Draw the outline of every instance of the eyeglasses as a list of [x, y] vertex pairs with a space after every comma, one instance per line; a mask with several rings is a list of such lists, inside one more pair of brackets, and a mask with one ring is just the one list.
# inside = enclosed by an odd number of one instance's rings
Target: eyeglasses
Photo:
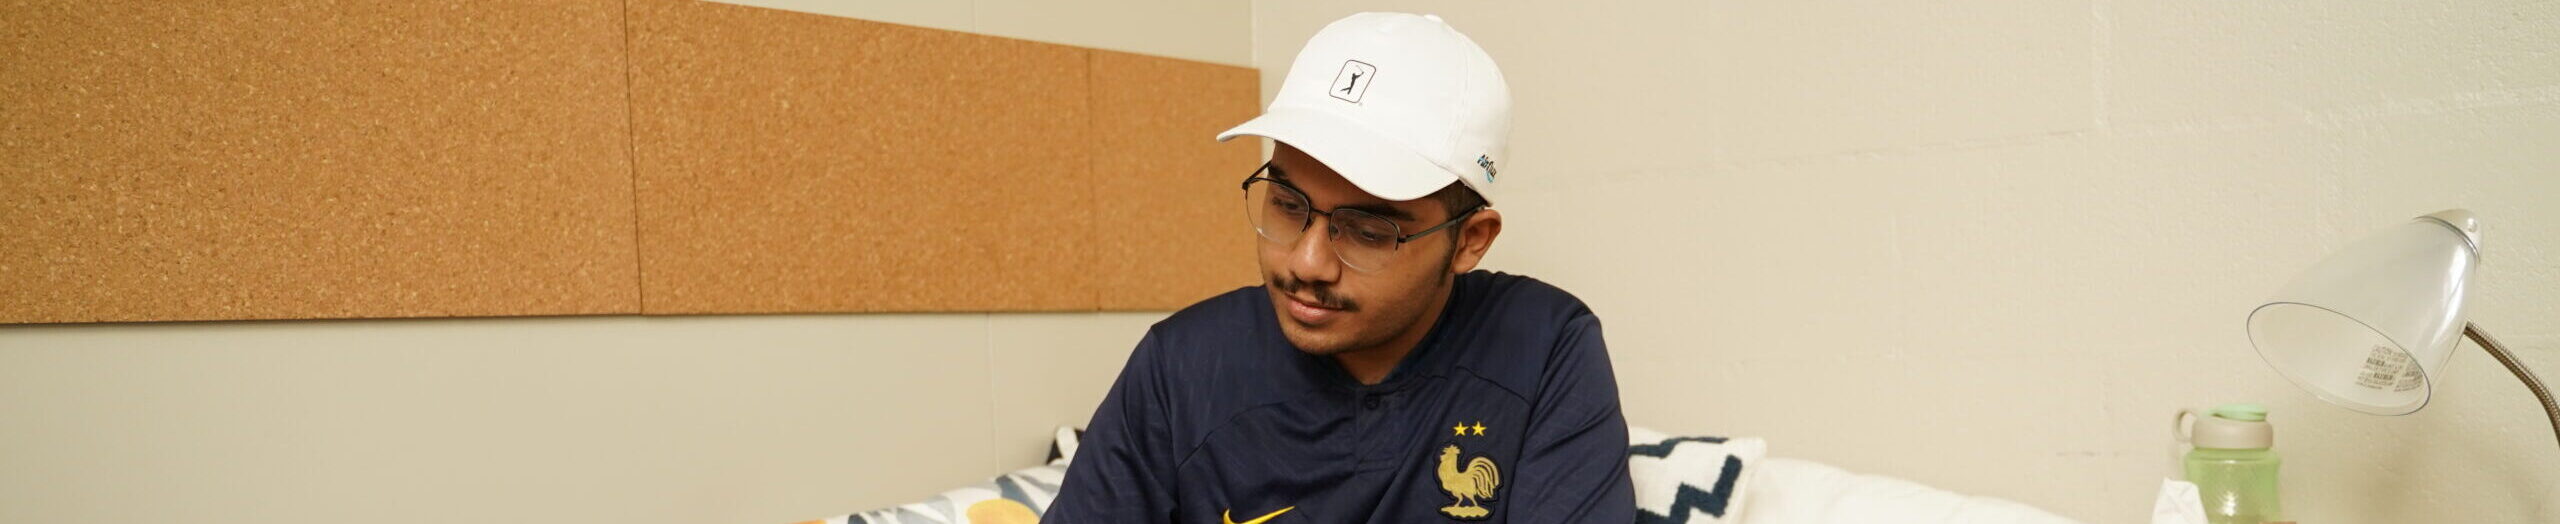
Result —
[[1242, 182], [1248, 220], [1258, 234], [1266, 240], [1283, 245], [1294, 245], [1312, 225], [1316, 216], [1327, 216], [1328, 228], [1327, 237], [1338, 257], [1347, 267], [1366, 272], [1382, 269], [1403, 244], [1450, 227], [1465, 220], [1484, 207], [1480, 206], [1460, 213], [1449, 220], [1410, 235], [1402, 234], [1400, 226], [1392, 220], [1366, 211], [1338, 207], [1329, 211], [1316, 210], [1303, 192], [1284, 181], [1264, 176], [1272, 167], [1267, 163]]

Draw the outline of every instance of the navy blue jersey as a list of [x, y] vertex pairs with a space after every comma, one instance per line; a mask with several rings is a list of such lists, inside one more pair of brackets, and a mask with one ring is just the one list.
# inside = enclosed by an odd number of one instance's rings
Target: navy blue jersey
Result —
[[1261, 286], [1237, 289], [1184, 309], [1150, 328], [1093, 418], [1067, 473], [1060, 495], [1041, 521], [1051, 524], [1207, 523], [1414, 523], [1464, 521], [1526, 523], [1633, 522], [1635, 510], [1626, 460], [1627, 431], [1598, 319], [1579, 300], [1553, 286], [1522, 276], [1478, 271], [1460, 275], [1435, 327], [1381, 384], [1361, 385], [1330, 358], [1295, 350], [1281, 333], [1269, 297]]

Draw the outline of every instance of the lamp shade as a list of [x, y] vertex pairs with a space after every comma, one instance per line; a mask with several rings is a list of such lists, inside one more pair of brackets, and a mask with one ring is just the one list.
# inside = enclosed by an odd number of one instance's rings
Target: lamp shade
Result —
[[2479, 262], [2476, 219], [2467, 211], [2457, 209], [2431, 214], [2372, 234], [2335, 253], [2296, 277], [2248, 317], [2249, 336], [2258, 353], [2282, 375], [2325, 401], [2373, 414], [2400, 415], [2417, 411], [2428, 402], [2434, 381], [2463, 335], [2468, 284]]

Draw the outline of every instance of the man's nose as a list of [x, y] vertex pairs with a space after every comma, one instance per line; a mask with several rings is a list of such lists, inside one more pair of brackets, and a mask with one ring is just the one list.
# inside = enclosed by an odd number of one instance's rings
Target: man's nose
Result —
[[1302, 282], [1334, 282], [1338, 280], [1341, 270], [1341, 261], [1331, 242], [1329, 216], [1317, 215], [1291, 249], [1288, 265], [1293, 277]]

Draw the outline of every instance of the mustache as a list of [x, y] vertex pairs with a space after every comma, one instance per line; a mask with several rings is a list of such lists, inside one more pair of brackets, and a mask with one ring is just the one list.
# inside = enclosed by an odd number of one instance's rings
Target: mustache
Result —
[[1359, 303], [1337, 295], [1330, 284], [1315, 284], [1289, 278], [1276, 274], [1266, 274], [1266, 285], [1287, 295], [1312, 297], [1315, 306], [1347, 312], [1356, 312], [1360, 310]]

